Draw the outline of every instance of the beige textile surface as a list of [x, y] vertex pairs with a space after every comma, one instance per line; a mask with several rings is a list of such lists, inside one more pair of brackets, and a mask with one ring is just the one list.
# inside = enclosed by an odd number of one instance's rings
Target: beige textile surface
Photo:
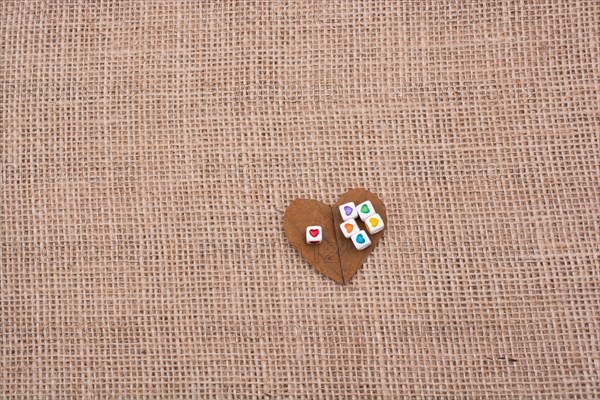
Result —
[[[599, 1], [422, 1], [120, 2], [76, 1], [3, 1], [0, 6], [1, 148], [0, 397], [20, 399], [157, 398], [600, 398], [600, 252], [599, 39], [600, 5]], [[342, 287], [315, 272], [286, 242], [282, 227], [283, 210], [297, 196], [333, 203], [343, 191], [362, 186], [376, 193], [387, 205], [389, 224], [383, 240], [350, 284]]]

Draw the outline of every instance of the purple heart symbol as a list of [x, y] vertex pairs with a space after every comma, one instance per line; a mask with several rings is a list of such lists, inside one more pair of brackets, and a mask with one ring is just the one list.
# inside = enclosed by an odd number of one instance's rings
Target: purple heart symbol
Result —
[[346, 206], [345, 205], [344, 209], [347, 216], [350, 216], [351, 215], [353, 211], [352, 207]]

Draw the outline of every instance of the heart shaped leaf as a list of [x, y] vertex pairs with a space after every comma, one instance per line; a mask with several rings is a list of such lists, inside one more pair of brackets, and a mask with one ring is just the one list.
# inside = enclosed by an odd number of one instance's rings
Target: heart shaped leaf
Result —
[[[340, 205], [350, 202], [357, 204], [370, 200], [377, 213], [381, 216], [383, 222], [387, 227], [387, 218], [385, 206], [381, 200], [374, 194], [364, 189], [360, 188], [351, 190], [340, 197], [336, 204], [330, 206], [316, 200], [302, 199], [297, 199], [293, 201], [285, 212], [283, 224], [286, 235], [289, 241], [314, 268], [321, 273], [339, 283], [348, 283], [357, 272], [370, 254], [375, 248], [383, 235], [383, 231], [369, 236], [372, 244], [366, 249], [360, 251], [355, 248], [351, 240], [344, 237], [340, 229], [343, 220], [338, 209]], [[317, 225], [322, 227], [323, 238], [321, 244], [307, 244], [305, 238], [306, 226]], [[364, 223], [358, 218], [356, 221], [360, 229], [365, 229]]]

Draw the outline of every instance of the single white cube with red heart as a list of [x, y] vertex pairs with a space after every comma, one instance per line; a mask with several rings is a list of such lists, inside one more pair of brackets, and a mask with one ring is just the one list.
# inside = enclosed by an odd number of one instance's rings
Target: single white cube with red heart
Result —
[[322, 239], [322, 230], [321, 226], [308, 226], [306, 229], [306, 242], [309, 244], [316, 244], [321, 243]]
[[342, 217], [342, 220], [345, 221], [354, 219], [358, 217], [358, 213], [356, 209], [355, 204], [352, 202], [348, 202], [350, 203], [346, 203], [339, 206], [339, 210]]

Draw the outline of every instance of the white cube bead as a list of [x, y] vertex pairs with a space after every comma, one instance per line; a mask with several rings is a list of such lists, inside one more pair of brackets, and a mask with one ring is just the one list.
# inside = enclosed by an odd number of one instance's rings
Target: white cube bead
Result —
[[384, 228], [384, 223], [380, 215], [378, 214], [374, 214], [374, 215], [367, 217], [365, 221], [365, 226], [367, 230], [370, 234], [375, 234], [383, 230]]
[[358, 217], [358, 213], [356, 209], [355, 204], [352, 202], [348, 202], [350, 203], [346, 203], [339, 206], [339, 210], [342, 217], [343, 221], [354, 219]]
[[362, 221], [365, 221], [366, 218], [376, 213], [372, 204], [369, 200], [367, 200], [356, 207], [358, 214]]
[[357, 250], [362, 250], [370, 246], [371, 242], [370, 239], [367, 234], [364, 230], [360, 230], [360, 231], [354, 234], [351, 238], [352, 241]]
[[306, 229], [306, 242], [309, 244], [316, 244], [321, 243], [322, 239], [322, 230], [321, 226], [308, 226]]
[[345, 238], [349, 238], [360, 230], [354, 218], [349, 220], [345, 221], [340, 224], [340, 228]]

